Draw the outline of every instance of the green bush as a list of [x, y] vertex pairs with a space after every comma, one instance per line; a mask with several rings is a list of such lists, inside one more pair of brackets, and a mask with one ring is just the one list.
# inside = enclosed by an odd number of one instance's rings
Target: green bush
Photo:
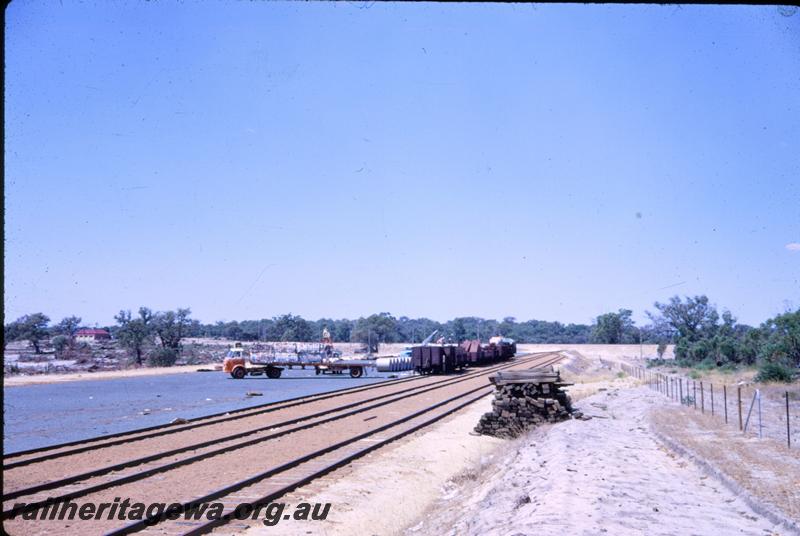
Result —
[[779, 362], [765, 362], [759, 367], [759, 371], [755, 378], [755, 381], [760, 382], [793, 382], [794, 370], [789, 366]]
[[69, 344], [69, 338], [63, 335], [58, 335], [52, 339], [52, 344], [57, 354], [61, 354], [65, 350]]
[[657, 358], [659, 359], [650, 359], [646, 360], [646, 367], [649, 368], [665, 365], [667, 361], [662, 358]]
[[178, 356], [175, 350], [168, 348], [159, 348], [150, 353], [148, 357], [148, 365], [155, 367], [169, 367], [174, 365]]
[[717, 366], [716, 362], [710, 357], [707, 357], [695, 365], [695, 368], [699, 370], [705, 371], [714, 370]]

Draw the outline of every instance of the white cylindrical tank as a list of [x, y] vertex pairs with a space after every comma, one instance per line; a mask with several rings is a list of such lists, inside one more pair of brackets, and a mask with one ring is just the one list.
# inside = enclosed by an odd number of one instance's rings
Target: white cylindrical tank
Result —
[[395, 372], [412, 370], [411, 356], [396, 356], [394, 357], [388, 357], [378, 358], [376, 362], [377, 372]]

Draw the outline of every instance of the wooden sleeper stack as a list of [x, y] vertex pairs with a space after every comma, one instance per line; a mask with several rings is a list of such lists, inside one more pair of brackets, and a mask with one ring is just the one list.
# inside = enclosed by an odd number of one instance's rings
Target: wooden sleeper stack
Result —
[[492, 403], [493, 411], [483, 415], [475, 429], [476, 433], [504, 438], [512, 438], [535, 426], [547, 422], [556, 422], [570, 418], [572, 411], [571, 401], [567, 393], [561, 388], [572, 384], [561, 382], [560, 373], [545, 369], [532, 369], [525, 371], [517, 371], [499, 372], [489, 379], [496, 386], [495, 397]]

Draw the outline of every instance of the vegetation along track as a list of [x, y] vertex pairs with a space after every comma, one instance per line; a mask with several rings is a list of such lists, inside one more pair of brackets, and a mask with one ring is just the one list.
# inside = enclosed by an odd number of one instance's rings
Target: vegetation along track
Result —
[[[8, 484], [16, 484], [4, 498], [4, 518], [13, 513], [9, 499], [46, 504], [51, 496], [55, 501], [81, 497], [83, 502], [113, 502], [116, 497], [128, 497], [135, 501], [174, 503], [178, 499], [195, 496], [201, 491], [204, 495], [182, 503], [181, 511], [197, 502], [220, 500], [231, 512], [238, 505], [270, 500], [375, 448], [424, 426], [492, 392], [485, 376], [501, 369], [549, 365], [561, 359], [559, 354], [545, 353], [454, 377], [429, 377], [410, 386], [401, 384], [375, 397], [360, 395], [362, 400], [327, 399], [325, 410], [313, 401], [290, 409], [299, 415], [282, 415], [286, 420], [264, 424], [264, 414], [258, 430], [230, 431], [231, 423], [202, 429], [202, 441], [198, 442], [199, 430], [192, 431], [195, 441], [175, 449], [155, 451], [152, 444], [146, 448], [147, 456], [97, 469], [98, 454], [83, 452], [72, 456], [71, 475], [54, 479], [38, 471], [41, 462], [20, 468], [21, 481], [27, 481], [31, 471], [39, 473], [37, 484], [26, 487], [15, 483], [13, 477]], [[149, 528], [144, 522], [121, 527], [119, 521], [98, 520], [78, 523], [92, 532], [113, 531], [121, 534]], [[70, 530], [58, 521], [27, 521], [17, 518], [5, 522], [5, 527], [31, 533], [41, 530]], [[214, 528], [198, 520], [192, 529], [185, 520], [151, 519], [159, 532], [177, 533]], [[72, 462], [79, 462], [95, 468], [76, 474]], [[234, 484], [215, 489], [223, 479]], [[100, 453], [120, 446], [100, 447]], [[253, 477], [252, 471], [267, 468]], [[141, 447], [142, 440], [133, 443]]]

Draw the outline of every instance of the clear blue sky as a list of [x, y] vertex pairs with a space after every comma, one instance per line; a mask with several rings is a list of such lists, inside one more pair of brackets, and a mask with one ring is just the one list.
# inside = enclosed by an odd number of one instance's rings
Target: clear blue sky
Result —
[[701, 293], [753, 325], [800, 302], [800, 12], [773, 7], [213, 2], [15, 2], [6, 11], [5, 238], [5, 313], [8, 319], [41, 310], [56, 320], [73, 313], [90, 323], [108, 324], [119, 309], [190, 307], [200, 321], [256, 319], [290, 312], [308, 317], [354, 317], [379, 312], [441, 320], [466, 315], [585, 322], [606, 311], [632, 307], [639, 321], [656, 300]]

